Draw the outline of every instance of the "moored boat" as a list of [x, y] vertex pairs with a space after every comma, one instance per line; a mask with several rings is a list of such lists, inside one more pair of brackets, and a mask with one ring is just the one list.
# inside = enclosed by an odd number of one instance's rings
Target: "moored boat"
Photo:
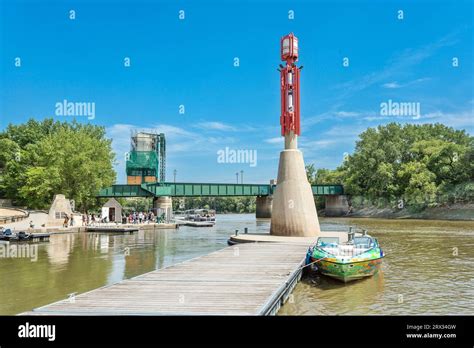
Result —
[[184, 225], [196, 227], [211, 227], [215, 225], [216, 221], [216, 214], [215, 210], [209, 209], [192, 209], [182, 212], [175, 212], [175, 216], [174, 218], [176, 223], [180, 225]]
[[9, 241], [29, 241], [32, 237], [32, 235], [24, 231], [22, 231], [15, 233], [12, 232], [11, 229], [4, 229], [6, 230], [1, 229], [0, 232], [0, 240]]
[[10, 228], [6, 228], [8, 229], [3, 229], [3, 227], [0, 227], [0, 240], [8, 241], [14, 238], [15, 238], [15, 233], [14, 235]]
[[319, 237], [315, 245], [309, 248], [307, 258], [308, 263], [313, 263], [321, 274], [325, 275], [344, 282], [347, 282], [371, 276], [378, 272], [380, 268], [384, 254], [376, 238], [365, 233], [353, 233], [351, 230], [347, 235], [347, 240], [341, 240], [340, 236], [323, 237]]

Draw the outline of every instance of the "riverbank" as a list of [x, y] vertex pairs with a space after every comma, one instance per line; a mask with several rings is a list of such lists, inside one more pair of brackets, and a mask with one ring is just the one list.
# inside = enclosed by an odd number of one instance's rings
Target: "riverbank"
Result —
[[[346, 217], [380, 218], [387, 219], [413, 219], [436, 220], [468, 221], [474, 221], [474, 203], [469, 204], [455, 204], [447, 206], [427, 208], [421, 211], [415, 211], [409, 208], [401, 209], [369, 207], [359, 208], [353, 208], [353, 211], [345, 216]], [[324, 212], [320, 215], [324, 217]]]

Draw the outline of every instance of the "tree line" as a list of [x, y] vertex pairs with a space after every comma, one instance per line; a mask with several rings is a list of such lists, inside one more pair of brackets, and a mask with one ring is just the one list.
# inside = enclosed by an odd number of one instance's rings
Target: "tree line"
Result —
[[95, 197], [100, 189], [111, 185], [115, 182], [116, 176], [113, 166], [115, 158], [111, 145], [112, 140], [106, 138], [104, 127], [74, 122], [61, 122], [48, 119], [41, 121], [31, 119], [25, 123], [17, 125], [9, 124], [5, 130], [0, 133], [0, 196], [13, 199], [18, 205], [25, 206], [32, 209], [49, 209], [54, 194], [62, 193], [75, 201], [76, 210], [84, 211], [96, 207], [98, 202]]
[[[343, 184], [347, 194], [352, 196], [353, 200], [362, 199], [371, 202], [383, 201], [387, 204], [404, 204], [423, 207], [447, 203], [474, 203], [474, 138], [464, 130], [458, 130], [439, 124], [424, 124], [420, 125], [391, 123], [373, 128], [369, 128], [359, 135], [354, 151], [334, 170], [321, 168], [317, 170], [313, 164], [306, 167], [308, 178], [311, 184]], [[0, 197], [11, 198], [19, 205], [34, 209], [48, 209], [54, 194], [62, 193], [76, 202], [76, 210], [82, 211], [99, 208], [101, 202], [95, 198], [100, 189], [114, 184], [116, 177], [114, 169], [115, 155], [112, 150], [111, 139], [106, 139], [105, 127], [75, 122], [63, 122], [47, 119], [40, 121], [32, 119], [23, 124], [9, 125], [0, 134]], [[174, 199], [174, 208], [178, 210], [200, 208], [216, 209], [220, 213], [255, 213], [255, 197], [193, 197], [182, 200]], [[151, 203], [138, 201], [132, 205], [145, 209]], [[320, 197], [316, 199], [320, 206], [324, 200]]]
[[406, 124], [390, 123], [373, 128], [369, 128], [359, 135], [353, 154], [347, 155], [342, 164], [334, 170], [321, 168], [316, 170], [313, 164], [306, 167], [308, 178], [312, 184], [343, 184], [347, 194], [374, 203], [382, 199], [386, 204], [392, 204], [424, 207], [450, 203], [474, 203], [474, 138], [464, 130], [456, 130], [441, 124]]

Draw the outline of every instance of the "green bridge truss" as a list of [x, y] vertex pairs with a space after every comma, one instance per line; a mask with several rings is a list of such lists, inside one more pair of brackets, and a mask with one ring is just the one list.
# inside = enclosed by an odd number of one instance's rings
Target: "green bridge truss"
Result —
[[[275, 186], [267, 184], [230, 184], [208, 183], [174, 183], [159, 182], [155, 183], [147, 183], [139, 185], [115, 185], [101, 190], [97, 197], [157, 197], [161, 196], [182, 197], [189, 197], [212, 196], [222, 197], [235, 196], [266, 196], [274, 193]], [[344, 195], [344, 190], [342, 185], [313, 185], [312, 190], [314, 195]]]

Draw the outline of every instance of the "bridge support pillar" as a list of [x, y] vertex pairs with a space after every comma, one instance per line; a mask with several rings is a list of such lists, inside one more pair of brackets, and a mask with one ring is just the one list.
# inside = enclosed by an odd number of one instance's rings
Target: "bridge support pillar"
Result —
[[272, 219], [271, 221], [270, 234], [281, 236], [293, 236], [316, 237], [320, 232], [320, 228], [312, 190], [307, 178], [302, 153], [296, 149], [286, 149], [280, 153], [277, 185], [273, 195]]
[[271, 218], [272, 214], [273, 196], [271, 195], [267, 195], [269, 196], [257, 196], [256, 199], [256, 218]]
[[172, 217], [172, 198], [169, 196], [160, 196], [162, 197], [157, 197], [153, 199], [153, 209], [155, 212], [158, 218], [159, 218], [163, 217], [164, 221], [164, 222], [169, 223]]
[[342, 216], [347, 214], [349, 210], [349, 206], [347, 196], [345, 195], [329, 195], [325, 197], [325, 216], [331, 216], [333, 217], [338, 216]]

